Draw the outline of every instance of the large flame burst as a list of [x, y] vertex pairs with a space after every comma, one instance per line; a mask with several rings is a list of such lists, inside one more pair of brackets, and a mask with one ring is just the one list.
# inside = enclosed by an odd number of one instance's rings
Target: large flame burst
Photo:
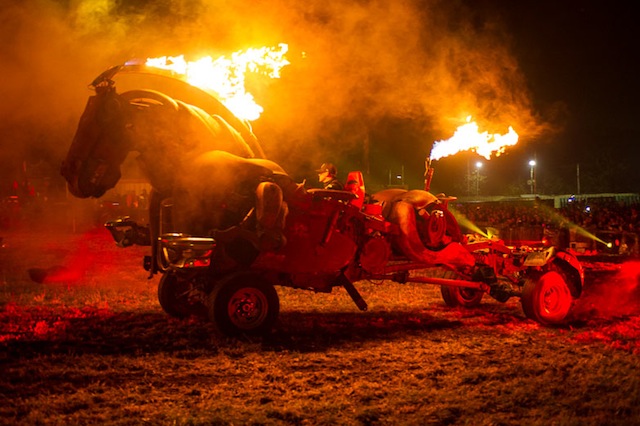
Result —
[[492, 154], [498, 156], [504, 152], [506, 147], [515, 145], [518, 141], [519, 136], [510, 125], [506, 134], [490, 134], [487, 132], [480, 132], [479, 127], [475, 122], [471, 122], [471, 117], [467, 117], [467, 123], [458, 127], [453, 136], [447, 140], [442, 140], [434, 142], [430, 156], [430, 160], [436, 160], [464, 151], [471, 151], [475, 152], [489, 160]]
[[275, 47], [252, 48], [235, 52], [228, 56], [221, 56], [215, 60], [210, 56], [204, 57], [195, 61], [186, 61], [184, 56], [147, 58], [145, 66], [168, 70], [180, 75], [190, 84], [212, 93], [221, 100], [224, 105], [239, 118], [249, 120], [257, 120], [264, 109], [255, 102], [252, 94], [246, 91], [245, 84], [245, 75], [249, 72], [262, 74], [270, 78], [279, 78], [281, 69], [290, 62], [284, 57], [288, 50], [288, 45], [283, 43]]

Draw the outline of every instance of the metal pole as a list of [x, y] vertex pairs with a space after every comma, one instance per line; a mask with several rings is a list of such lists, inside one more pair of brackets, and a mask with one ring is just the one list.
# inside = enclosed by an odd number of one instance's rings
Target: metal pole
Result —
[[534, 166], [532, 164], [530, 172], [531, 186], [531, 194], [535, 194], [535, 189], [534, 170]]
[[471, 195], [471, 181], [472, 177], [470, 170], [470, 160], [467, 160], [467, 195]]
[[529, 161], [530, 169], [530, 181], [529, 179], [531, 194], [535, 194], [536, 190], [535, 173], [534, 168], [535, 170], [536, 162], [535, 160], [531, 160]]
[[479, 189], [480, 173], [480, 169], [481, 169], [483, 165], [482, 162], [478, 161], [475, 165], [475, 174], [476, 194], [476, 198], [479, 194]]

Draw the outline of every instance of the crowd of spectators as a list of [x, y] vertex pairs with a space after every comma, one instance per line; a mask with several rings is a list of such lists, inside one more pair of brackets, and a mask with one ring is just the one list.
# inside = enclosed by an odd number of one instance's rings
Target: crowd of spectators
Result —
[[[596, 236], [603, 233], [617, 234], [629, 241], [635, 240], [637, 247], [640, 234], [640, 201], [635, 200], [620, 201], [610, 198], [594, 198], [589, 200], [581, 199], [570, 199], [560, 208], [555, 208], [552, 200], [484, 202], [455, 202], [450, 205], [451, 210], [468, 220], [458, 222], [464, 227], [466, 222], [485, 229], [490, 227], [500, 231], [506, 230], [512, 235], [514, 229], [527, 229], [543, 232], [570, 233], [572, 241], [578, 241], [583, 235]], [[121, 216], [130, 216], [138, 220], [145, 221], [149, 194], [143, 189], [140, 193], [129, 191], [124, 194], [112, 195], [108, 201], [99, 200], [81, 205], [90, 207], [89, 215], [93, 223], [103, 223], [107, 220]], [[10, 229], [24, 221], [25, 217], [56, 214], [53, 200], [28, 194], [22, 196], [12, 195], [0, 199], [0, 229]], [[62, 209], [66, 211], [70, 208], [61, 202]], [[77, 207], [74, 214], [78, 213]], [[31, 215], [26, 214], [31, 211]]]
[[630, 204], [605, 202], [577, 203], [577, 202], [568, 205], [559, 211], [569, 222], [586, 229], [594, 229], [600, 231], [625, 232], [640, 233], [640, 204]]
[[635, 203], [626, 203], [616, 202], [608, 199], [600, 200], [596, 199], [587, 201], [573, 201], [558, 209], [542, 201], [523, 204], [505, 202], [475, 203], [456, 204], [452, 207], [467, 218], [473, 223], [479, 226], [505, 227], [528, 226], [541, 226], [557, 228], [578, 226], [587, 230], [598, 231], [625, 232], [640, 233], [640, 205]]
[[529, 205], [510, 203], [490, 202], [488, 203], [462, 203], [451, 206], [451, 209], [464, 216], [472, 223], [480, 227], [504, 227], [527, 226], [550, 225], [554, 219], [552, 214], [548, 212], [546, 206], [527, 204]]
[[[640, 204], [633, 202], [618, 202], [609, 198], [597, 199], [589, 200], [570, 200], [562, 208], [557, 208], [545, 201], [523, 203], [507, 202], [459, 203], [452, 205], [451, 209], [468, 219], [471, 223], [480, 228], [494, 228], [503, 235], [513, 234], [515, 230], [535, 230], [530, 235], [552, 235], [558, 238], [564, 233], [567, 239], [559, 246], [579, 246], [588, 251], [600, 251], [607, 250], [618, 253], [626, 251], [638, 251], [638, 242], [640, 234]], [[596, 243], [599, 238], [614, 242], [614, 247], [605, 247]]]
[[28, 229], [36, 225], [40, 227], [50, 225], [65, 227], [67, 221], [75, 226], [79, 224], [88, 226], [101, 225], [108, 221], [124, 216], [128, 216], [141, 223], [148, 221], [148, 211], [149, 195], [146, 188], [139, 192], [131, 190], [124, 193], [114, 193], [104, 199], [91, 199], [85, 200], [61, 197], [55, 198], [47, 198], [35, 195], [31, 196], [23, 194], [0, 197], [0, 230], [9, 229]]

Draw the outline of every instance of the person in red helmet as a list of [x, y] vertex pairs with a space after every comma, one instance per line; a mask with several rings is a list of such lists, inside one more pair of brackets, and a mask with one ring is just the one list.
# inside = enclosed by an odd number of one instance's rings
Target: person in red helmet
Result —
[[344, 186], [337, 178], [337, 168], [331, 163], [323, 163], [321, 167], [317, 170], [319, 183], [323, 183], [324, 189], [337, 190], [344, 190]]

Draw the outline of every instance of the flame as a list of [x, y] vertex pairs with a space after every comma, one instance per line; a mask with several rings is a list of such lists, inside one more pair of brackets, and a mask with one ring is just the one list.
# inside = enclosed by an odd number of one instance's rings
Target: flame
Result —
[[246, 91], [245, 84], [245, 74], [249, 72], [258, 73], [271, 78], [279, 78], [281, 69], [290, 63], [285, 57], [289, 45], [282, 43], [275, 47], [252, 48], [231, 53], [230, 57], [222, 56], [214, 60], [211, 56], [204, 57], [195, 61], [186, 61], [184, 55], [169, 57], [147, 58], [145, 66], [171, 71], [182, 76], [190, 84], [213, 94], [232, 112], [241, 119], [256, 120], [264, 110], [255, 101], [252, 94]]
[[478, 125], [474, 122], [471, 122], [471, 117], [467, 117], [467, 123], [458, 127], [453, 136], [449, 139], [434, 142], [430, 156], [430, 160], [435, 160], [452, 155], [462, 151], [471, 151], [475, 152], [489, 160], [492, 154], [498, 156], [504, 152], [506, 147], [515, 145], [518, 141], [519, 136], [510, 125], [507, 133], [503, 135], [499, 134], [489, 134], [487, 131], [480, 133]]

